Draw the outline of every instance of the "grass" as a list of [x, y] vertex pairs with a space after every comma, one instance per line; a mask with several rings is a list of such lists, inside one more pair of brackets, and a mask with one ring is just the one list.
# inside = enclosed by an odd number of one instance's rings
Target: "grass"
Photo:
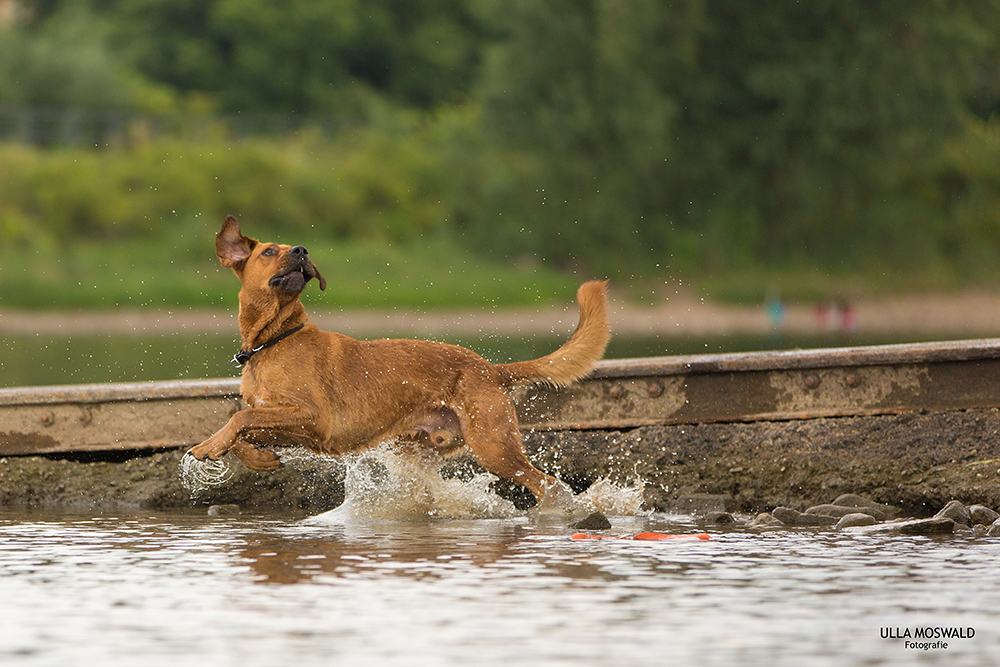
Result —
[[[238, 283], [230, 271], [220, 266], [213, 253], [214, 230], [187, 234], [179, 230], [162, 238], [86, 241], [63, 246], [41, 245], [32, 247], [0, 246], [0, 308], [59, 310], [134, 308], [230, 308], [235, 305]], [[556, 271], [542, 264], [526, 266], [475, 255], [447, 238], [435, 237], [419, 242], [389, 244], [372, 241], [337, 242], [323, 239], [302, 239], [329, 285], [324, 293], [312, 286], [302, 297], [312, 309], [402, 308], [422, 310], [447, 307], [490, 308], [572, 302], [578, 283], [593, 276]], [[880, 273], [876, 271], [834, 273], [816, 269], [759, 267], [747, 270], [658, 280], [651, 277], [613, 280], [618, 297], [652, 305], [685, 290], [722, 303], [761, 304], [769, 294], [778, 295], [787, 302], [814, 302], [826, 299], [852, 299], [909, 292], [993, 288], [998, 282], [982, 277], [966, 281], [948, 275]]]
[[[175, 240], [85, 241], [64, 247], [0, 248], [0, 307], [28, 309], [106, 309], [126, 307], [230, 307], [235, 303], [238, 282], [229, 270], [220, 266], [214, 256], [212, 232], [193, 242], [179, 234]], [[444, 239], [434, 238], [422, 243], [388, 244], [369, 242], [336, 243], [318, 240], [303, 240], [329, 285], [325, 293], [310, 288], [303, 297], [315, 308], [405, 307], [409, 308], [464, 307], [498, 307], [572, 301], [580, 278], [543, 267], [519, 267], [477, 256]]]
[[[216, 224], [199, 215], [163, 216], [142, 231], [131, 230], [123, 236], [74, 240], [43, 233], [0, 242], [0, 308], [47, 310], [76, 309], [234, 307], [238, 285], [232, 273], [218, 264], [213, 249]], [[324, 294], [311, 287], [302, 298], [314, 309], [413, 308], [497, 308], [571, 302], [580, 281], [600, 276], [556, 270], [543, 263], [514, 264], [503, 258], [489, 258], [469, 251], [442, 229], [409, 240], [392, 242], [362, 239], [347, 242], [331, 239], [332, 232], [315, 226], [275, 233], [261, 229], [258, 234], [272, 241], [305, 244], [330, 286]], [[1000, 282], [1000, 269], [971, 265], [964, 274], [927, 262], [914, 271], [884, 270], [878, 266], [828, 268], [790, 261], [777, 265], [732, 266], [715, 271], [695, 266], [675, 276], [670, 268], [634, 275], [623, 269], [613, 280], [616, 297], [653, 305], [684, 291], [724, 303], [761, 304], [770, 295], [777, 295], [787, 302], [811, 302], [842, 298], [851, 300], [902, 293], [992, 288]]]

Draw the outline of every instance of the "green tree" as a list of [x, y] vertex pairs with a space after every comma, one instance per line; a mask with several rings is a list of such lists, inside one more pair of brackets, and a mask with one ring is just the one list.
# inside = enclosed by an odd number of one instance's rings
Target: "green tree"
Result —
[[[916, 239], [934, 244], [932, 223], [908, 205], [899, 186], [934, 160], [946, 141], [961, 131], [964, 108], [998, 19], [997, 2], [855, 3], [822, 0], [806, 3], [775, 2], [753, 7], [738, 3], [711, 2], [712, 28], [701, 41], [699, 74], [675, 92], [684, 113], [681, 154], [694, 171], [685, 170], [685, 190], [694, 193], [697, 206], [690, 226], [712, 217], [721, 192], [743, 205], [762, 226], [755, 254], [762, 259], [797, 257], [850, 263], [889, 257], [898, 250], [897, 261], [913, 254]], [[718, 156], [710, 162], [699, 157]]]
[[465, 93], [477, 72], [480, 31], [466, 0], [428, 0], [418, 3], [395, 0], [288, 0], [279, 4], [262, 0], [103, 0], [106, 13], [116, 26], [115, 38], [131, 63], [149, 78], [171, 85], [183, 93], [196, 93], [215, 100], [222, 110], [250, 112], [269, 111], [321, 114], [342, 113], [371, 91], [398, 103], [428, 107]]
[[733, 262], [800, 258], [823, 263], [904, 260], [934, 250], [939, 240], [932, 210], [914, 208], [911, 190], [948, 140], [964, 131], [963, 119], [974, 83], [1000, 28], [1000, 2], [990, 1], [847, 3], [831, 0], [750, 3], [721, 0], [656, 1], [568, 0], [540, 3], [497, 2], [489, 15], [502, 29], [500, 43], [490, 55], [484, 77], [483, 98], [491, 135], [519, 157], [508, 162], [520, 168], [488, 193], [497, 210], [485, 211], [474, 227], [495, 230], [497, 218], [518, 220], [505, 226], [507, 242], [557, 260], [599, 263], [608, 255], [652, 262], [670, 261], [696, 267], [731, 266]]
[[694, 67], [695, 48], [705, 23], [700, 0], [670, 4], [650, 0], [622, 3], [607, 0], [565, 0], [543, 3], [525, 1], [496, 3], [489, 14], [501, 30], [501, 43], [488, 57], [483, 94], [488, 128], [503, 144], [530, 156], [522, 162], [531, 166], [510, 178], [521, 191], [515, 194], [496, 192], [497, 199], [516, 203], [517, 209], [506, 211], [505, 224], [489, 223], [490, 229], [506, 233], [507, 245], [559, 260], [601, 264], [601, 249], [614, 249], [619, 256], [662, 250], [669, 241], [669, 184], [676, 157], [676, 121], [680, 110], [669, 88]]
[[0, 26], [0, 104], [51, 106], [76, 105], [100, 108], [130, 106], [139, 83], [116, 59], [108, 43], [106, 27], [86, 5], [74, 3], [66, 6], [30, 28]]

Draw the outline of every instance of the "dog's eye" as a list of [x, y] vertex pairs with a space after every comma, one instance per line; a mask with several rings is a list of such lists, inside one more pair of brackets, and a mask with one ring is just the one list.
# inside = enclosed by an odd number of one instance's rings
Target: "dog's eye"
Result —
[[277, 253], [276, 249], [272, 247], [267, 247], [262, 253], [263, 256], [273, 256], [277, 254]]

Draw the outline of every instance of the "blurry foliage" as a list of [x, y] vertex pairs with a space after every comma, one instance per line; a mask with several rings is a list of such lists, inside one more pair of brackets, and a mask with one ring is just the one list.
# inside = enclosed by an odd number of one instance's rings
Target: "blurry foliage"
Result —
[[361, 130], [333, 145], [307, 131], [294, 139], [232, 142], [221, 137], [197, 143], [172, 140], [151, 140], [99, 151], [82, 148], [66, 148], [41, 151], [14, 144], [0, 144], [0, 229], [8, 242], [36, 243], [83, 235], [88, 238], [167, 237], [171, 220], [203, 216], [220, 221], [228, 212], [247, 217], [257, 227], [292, 235], [303, 232], [329, 239], [407, 241], [442, 232], [445, 224], [443, 170], [432, 134], [407, 124], [398, 130]]
[[155, 101], [162, 106], [162, 99], [174, 95], [164, 87], [142, 77], [117, 58], [110, 44], [108, 26], [84, 3], [65, 3], [34, 30], [19, 30], [14, 27], [0, 25], [0, 103], [5, 105], [80, 106], [105, 109], [126, 107], [147, 108], [146, 101]]
[[511, 183], [516, 195], [504, 191], [504, 218], [538, 231], [526, 239], [539, 254], [558, 260], [585, 257], [605, 270], [616, 262], [594, 251], [612, 247], [635, 264], [670, 263], [682, 271], [731, 271], [751, 264], [811, 261], [824, 267], [882, 264], [914, 270], [952, 245], [957, 262], [965, 252], [981, 253], [982, 239], [956, 237], [945, 223], [947, 213], [918, 195], [933, 185], [940, 153], [968, 130], [968, 107], [1000, 31], [1000, 5], [996, 2], [902, 3], [784, 2], [764, 4], [701, 0], [666, 3], [652, 1], [568, 0], [496, 2], [495, 19], [506, 27], [506, 39], [493, 50], [484, 75], [487, 126], [500, 143], [532, 154], [531, 171]]
[[[150, 307], [167, 310], [179, 307], [236, 307], [238, 281], [229, 269], [221, 267], [214, 254], [214, 238], [221, 221], [202, 217], [188, 219], [174, 218], [158, 221], [164, 233], [145, 238], [101, 239], [74, 238], [72, 243], [46, 244], [43, 240], [16, 246], [0, 244], [0, 306], [27, 309]], [[445, 307], [486, 308], [556, 302], [565, 307], [572, 303], [579, 279], [551, 270], [512, 266], [473, 254], [445, 238], [396, 243], [356, 240], [340, 242], [318, 235], [300, 234], [290, 237], [267, 230], [246, 219], [245, 232], [263, 238], [306, 244], [329, 285], [324, 293], [312, 286], [302, 295], [309, 308], [424, 308]]]
[[133, 136], [106, 151], [0, 146], [0, 239], [7, 244], [56, 246], [69, 237], [168, 240], [177, 227], [236, 212], [273, 233], [369, 243], [443, 241], [526, 266], [546, 262], [589, 275], [636, 276], [760, 276], [736, 287], [759, 299], [772, 273], [811, 270], [843, 276], [887, 274], [970, 280], [995, 276], [1000, 247], [1000, 128], [990, 120], [1000, 101], [1000, 0], [854, 3], [834, 1], [739, 3], [722, 0], [421, 0], [288, 0], [25, 0], [20, 23], [0, 29], [0, 104], [144, 109], [162, 112], [265, 112], [350, 119], [338, 135], [306, 130], [284, 139], [237, 140], [220, 128], [198, 143]]
[[355, 113], [372, 90], [396, 103], [426, 107], [466, 95], [477, 69], [481, 30], [465, 0], [288, 0], [278, 3], [261, 0], [101, 0], [97, 3], [112, 28], [112, 39], [131, 65], [145, 76], [188, 93], [199, 93], [214, 100], [220, 111], [273, 111], [318, 114]]

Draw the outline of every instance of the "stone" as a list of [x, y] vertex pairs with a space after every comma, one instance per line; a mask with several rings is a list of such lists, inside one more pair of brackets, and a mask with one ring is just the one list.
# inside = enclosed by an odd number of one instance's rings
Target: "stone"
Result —
[[869, 506], [843, 506], [832, 504], [826, 504], [807, 508], [806, 514], [818, 514], [840, 518], [849, 514], [858, 513], [868, 514], [878, 521], [884, 521], [887, 517], [885, 512], [878, 508]]
[[748, 523], [749, 526], [754, 527], [782, 527], [785, 525], [769, 513], [760, 513]]
[[998, 519], [990, 526], [986, 534], [990, 537], [1000, 537], [1000, 519]]
[[930, 519], [915, 520], [908, 522], [906, 521], [900, 522], [895, 525], [896, 530], [901, 534], [908, 535], [924, 535], [953, 534], [955, 527], [955, 522], [949, 518], [939, 517], [934, 517]]
[[207, 513], [210, 516], [229, 516], [240, 515], [241, 511], [239, 506], [235, 504], [218, 504], [209, 506]]
[[973, 525], [978, 524], [989, 526], [1000, 517], [1000, 513], [981, 505], [972, 505], [967, 508]]
[[925, 519], [912, 519], [882, 523], [870, 526], [859, 526], [845, 529], [850, 531], [870, 534], [922, 535], [927, 536], [932, 535], [953, 534], [955, 527], [955, 522], [949, 518], [939, 517]]
[[866, 513], [858, 512], [843, 515], [837, 523], [835, 527], [839, 530], [850, 527], [875, 525], [877, 522], [874, 516]]
[[952, 500], [945, 505], [938, 513], [934, 515], [934, 518], [945, 518], [950, 519], [956, 523], [968, 526], [972, 526], [972, 521], [970, 513], [963, 503], [956, 500]]
[[832, 504], [838, 506], [861, 507], [875, 507], [879, 506], [876, 502], [856, 494], [849, 494], [842, 494], [835, 499]]
[[882, 511], [887, 520], [898, 517], [901, 513], [899, 509], [889, 505], [883, 504], [856, 494], [849, 494], [839, 495], [831, 504], [838, 506], [861, 508], [870, 508]]
[[819, 514], [806, 514], [787, 507], [777, 507], [770, 513], [777, 519], [786, 525], [795, 526], [827, 526], [837, 524], [837, 519], [833, 517]]
[[732, 514], [725, 512], [710, 512], [705, 517], [706, 522], [719, 525], [730, 525], [735, 523], [735, 519]]
[[581, 530], [607, 530], [612, 527], [611, 523], [603, 513], [599, 512], [594, 512], [582, 520], [572, 525], [572, 527]]

